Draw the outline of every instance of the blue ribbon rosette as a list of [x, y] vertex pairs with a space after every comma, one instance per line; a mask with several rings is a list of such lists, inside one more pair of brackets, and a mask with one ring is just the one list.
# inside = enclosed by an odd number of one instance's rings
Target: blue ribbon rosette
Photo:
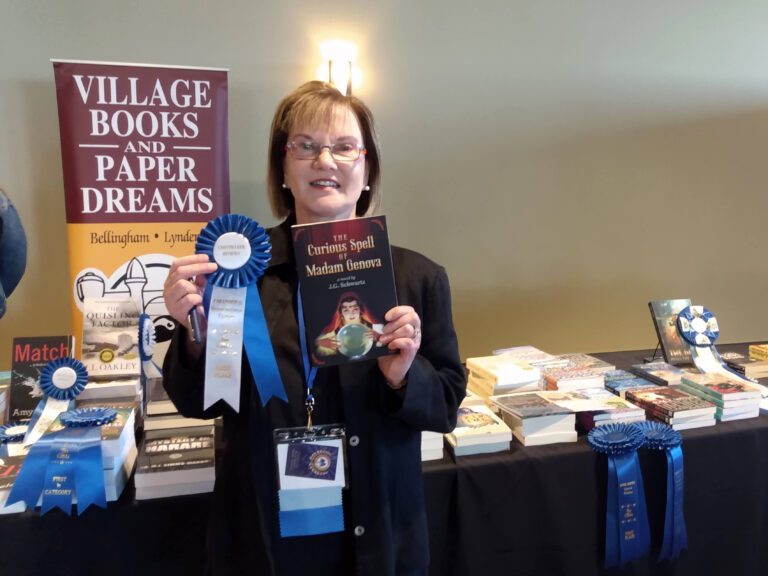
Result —
[[42, 498], [42, 515], [57, 506], [69, 515], [73, 499], [77, 499], [78, 515], [92, 504], [106, 507], [101, 450], [101, 434], [97, 424], [106, 420], [110, 416], [99, 412], [97, 418], [90, 414], [90, 408], [75, 413], [88, 412], [87, 424], [90, 428], [67, 428], [55, 432], [45, 433], [57, 416], [66, 425], [71, 404], [87, 383], [87, 370], [80, 362], [72, 358], [61, 358], [50, 362], [41, 370], [40, 385], [45, 397], [35, 412], [24, 442], [32, 445], [8, 498], [8, 504], [23, 501], [27, 507], [34, 507]]
[[151, 318], [148, 314], [142, 313], [139, 318], [139, 331], [138, 346], [141, 365], [142, 373], [145, 378], [153, 378], [162, 376], [162, 369], [154, 362], [153, 357], [156, 346], [156, 334], [154, 325]]
[[608, 457], [608, 479], [607, 486], [605, 567], [620, 566], [638, 559], [647, 554], [650, 548], [650, 538], [642, 475], [636, 450], [645, 443], [643, 433], [635, 424], [617, 423], [597, 427], [588, 433], [588, 441], [593, 450]]
[[80, 361], [70, 357], [63, 357], [48, 362], [40, 372], [39, 384], [44, 396], [34, 411], [29, 424], [29, 429], [24, 441], [25, 445], [34, 444], [46, 431], [58, 415], [73, 407], [75, 398], [84, 390], [88, 380], [88, 371]]
[[684, 484], [682, 438], [681, 434], [667, 424], [651, 421], [637, 423], [645, 439], [644, 447], [654, 450], [664, 451], [667, 459], [667, 483], [664, 534], [659, 560], [669, 559], [673, 560], [677, 558], [682, 550], [687, 548], [687, 533], [683, 507]]
[[14, 449], [23, 449], [22, 442], [28, 430], [28, 425], [20, 422], [10, 422], [0, 427], [0, 457], [17, 455], [14, 450], [9, 450], [9, 445], [12, 445]]
[[716, 318], [712, 312], [702, 306], [693, 306], [688, 306], [678, 313], [677, 322], [678, 330], [684, 340], [693, 346], [700, 347], [711, 347], [719, 336], [719, 327]]
[[227, 214], [210, 221], [199, 235], [196, 244], [196, 252], [208, 255], [209, 259], [218, 264], [218, 269], [208, 276], [204, 302], [208, 323], [207, 334], [204, 409], [221, 398], [239, 412], [241, 352], [244, 350], [263, 406], [274, 396], [287, 402], [287, 396], [281, 381], [256, 283], [264, 272], [271, 257], [271, 245], [266, 231], [253, 220], [239, 214]]

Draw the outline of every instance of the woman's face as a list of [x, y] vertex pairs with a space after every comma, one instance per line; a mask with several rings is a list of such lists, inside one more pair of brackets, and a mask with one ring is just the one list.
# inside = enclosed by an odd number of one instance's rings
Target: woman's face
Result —
[[[296, 213], [298, 223], [306, 223], [353, 218], [355, 214], [355, 208], [363, 188], [367, 182], [367, 172], [364, 154], [354, 161], [339, 161], [332, 157], [329, 148], [323, 148], [316, 159], [298, 159], [291, 150], [287, 150], [284, 161], [285, 182], [294, 197]], [[319, 146], [331, 146], [338, 143], [350, 143], [356, 146], [363, 146], [363, 139], [358, 120], [350, 109], [340, 107], [335, 110], [330, 124], [326, 127], [294, 126], [288, 138], [288, 142], [310, 140]]]
[[349, 301], [341, 303], [341, 313], [343, 318], [344, 324], [355, 323], [360, 323], [360, 307], [357, 301]]

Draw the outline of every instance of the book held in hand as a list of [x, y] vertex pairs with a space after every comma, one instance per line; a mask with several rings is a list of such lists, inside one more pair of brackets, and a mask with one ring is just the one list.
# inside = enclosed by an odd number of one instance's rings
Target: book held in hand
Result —
[[133, 299], [112, 297], [95, 299], [85, 298], [83, 305], [83, 323], [82, 361], [88, 371], [89, 379], [114, 379], [120, 377], [138, 378], [140, 374], [140, 361], [138, 347], [138, 331], [140, 312]]
[[374, 358], [390, 353], [387, 347], [379, 343], [385, 321], [384, 316], [397, 302], [385, 216], [370, 217], [292, 226], [292, 233], [307, 339], [311, 361], [315, 366], [324, 366]]

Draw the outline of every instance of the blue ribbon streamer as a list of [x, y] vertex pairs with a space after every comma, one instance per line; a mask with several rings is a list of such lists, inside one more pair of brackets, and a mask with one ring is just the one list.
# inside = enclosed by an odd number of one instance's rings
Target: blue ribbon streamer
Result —
[[683, 452], [681, 446], [677, 446], [666, 451], [667, 463], [667, 489], [664, 534], [659, 560], [669, 559], [673, 560], [677, 558], [682, 550], [687, 548], [687, 532], [683, 508], [684, 483], [683, 464]]
[[279, 373], [257, 286], [253, 284], [247, 287], [243, 340], [243, 344], [249, 363], [254, 381], [257, 387], [262, 406], [266, 405], [270, 398], [275, 397], [287, 402], [288, 398]]
[[44, 436], [32, 446], [27, 456], [9, 495], [7, 505], [23, 500], [28, 508], [34, 508], [42, 496], [41, 515], [55, 508], [59, 508], [69, 515], [74, 496], [77, 496], [77, 510], [80, 515], [92, 504], [106, 508], [106, 499], [101, 449], [101, 434], [98, 426], [89, 428], [70, 428]]
[[257, 281], [263, 274], [271, 257], [271, 246], [265, 230], [255, 221], [245, 216], [236, 214], [227, 214], [211, 220], [201, 232], [196, 243], [196, 252], [207, 254], [211, 261], [215, 261], [213, 249], [217, 240], [225, 233], [234, 232], [242, 235], [250, 242], [251, 256], [248, 262], [238, 269], [232, 270], [221, 267], [208, 276], [208, 282], [204, 295], [204, 308], [208, 313], [212, 285], [227, 288], [238, 288], [247, 287], [243, 334], [243, 344], [256, 388], [263, 407], [273, 397], [288, 401], [280, 376], [277, 365], [257, 287]]
[[637, 560], [648, 553], [650, 546], [650, 537], [642, 475], [636, 450], [642, 445], [644, 436], [639, 427], [632, 424], [609, 424], [593, 429], [588, 436], [589, 444], [597, 452], [606, 454], [608, 458], [608, 472], [606, 506], [606, 522], [605, 567], [620, 566]]

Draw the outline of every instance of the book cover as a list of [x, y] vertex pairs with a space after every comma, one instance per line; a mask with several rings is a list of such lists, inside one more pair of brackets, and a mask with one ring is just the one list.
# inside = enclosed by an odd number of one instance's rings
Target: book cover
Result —
[[691, 363], [692, 359], [689, 345], [683, 341], [677, 328], [677, 317], [680, 311], [691, 305], [691, 299], [669, 299], [671, 300], [652, 301], [648, 304], [662, 351], [666, 362], [673, 365]]
[[389, 353], [388, 348], [377, 343], [385, 322], [384, 317], [386, 312], [397, 305], [397, 300], [385, 216], [371, 217], [293, 226], [292, 233], [301, 293], [307, 338], [312, 363], [318, 367], [373, 358]]
[[688, 412], [695, 411], [702, 414], [714, 414], [715, 408], [713, 404], [683, 390], [679, 387], [660, 386], [655, 388], [636, 390], [630, 390], [626, 392], [626, 398], [631, 402], [646, 409], [646, 411], [656, 414], [670, 416], [674, 416], [682, 412]]
[[195, 428], [189, 433], [174, 431], [157, 431], [148, 433], [140, 450], [136, 472], [135, 482], [137, 489], [152, 485], [181, 482], [195, 482], [213, 478], [215, 474], [215, 444], [214, 427], [209, 426]]
[[704, 394], [724, 401], [746, 399], [753, 399], [757, 405], [762, 397], [762, 390], [760, 387], [744, 382], [729, 378], [720, 374], [705, 374], [685, 374], [682, 379], [682, 384], [700, 391]]
[[489, 400], [503, 411], [508, 412], [522, 419], [559, 414], [572, 414], [571, 410], [567, 409], [548, 399], [546, 393], [538, 393], [531, 393], [517, 394], [494, 396]]
[[550, 354], [530, 345], [520, 346], [493, 350], [491, 354], [508, 356], [517, 360], [535, 367], [544, 368], [561, 367], [566, 366], [569, 360]]
[[21, 469], [25, 456], [0, 457], [0, 514], [19, 513], [23, 512], [26, 508], [25, 502], [18, 502], [6, 507], [7, 500], [14, 483]]
[[569, 353], [558, 356], [568, 362], [564, 367], [565, 370], [590, 370], [594, 372], [615, 371], [616, 366], [593, 356], [583, 353]]
[[651, 362], [649, 363], [632, 365], [630, 370], [636, 374], [642, 377], [662, 385], [670, 385], [679, 384], [683, 375], [686, 371], [682, 369], [666, 362]]
[[456, 427], [448, 435], [454, 445], [470, 444], [499, 441], [503, 440], [510, 441], [512, 435], [509, 427], [485, 405], [477, 405], [466, 407], [459, 407]]
[[84, 302], [82, 350], [82, 361], [88, 371], [89, 379], [125, 377], [140, 377], [140, 361], [138, 349], [138, 328], [140, 312], [134, 301], [128, 298], [101, 298], [95, 299], [87, 298]]
[[8, 421], [24, 421], [29, 420], [36, 406], [43, 397], [42, 391], [39, 386], [39, 380], [40, 372], [47, 363], [58, 358], [71, 356], [74, 345], [74, 338], [70, 336], [45, 336], [41, 337], [21, 337], [13, 339], [12, 350], [12, 370], [10, 387], [8, 397]]

